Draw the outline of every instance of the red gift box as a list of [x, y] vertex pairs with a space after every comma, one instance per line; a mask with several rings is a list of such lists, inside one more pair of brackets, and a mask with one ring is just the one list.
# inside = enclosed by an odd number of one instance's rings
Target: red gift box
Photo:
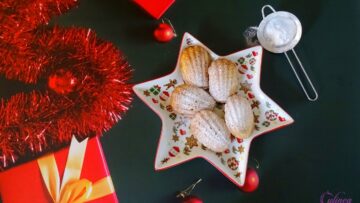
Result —
[[[70, 158], [69, 151], [76, 151], [79, 146], [72, 147], [73, 142], [70, 147], [61, 150], [52, 154], [44, 156], [37, 160], [34, 160], [10, 169], [1, 173], [0, 176], [0, 190], [2, 201], [5, 203], [22, 203], [27, 202], [46, 203], [53, 202], [54, 197], [50, 194], [50, 190], [46, 183], [44, 174], [40, 168], [40, 162], [39, 160], [52, 158], [54, 164], [59, 177], [59, 181], [63, 181], [65, 168], [70, 168], [66, 173], [72, 171], [71, 167], [75, 164], [68, 164]], [[98, 137], [95, 137], [88, 140], [85, 140], [79, 144], [81, 145], [84, 141], [88, 141], [83, 150], [83, 161], [79, 171], [79, 182], [85, 182], [93, 185], [91, 190], [90, 188], [90, 193], [96, 191], [99, 180], [107, 179], [107, 186], [112, 189], [108, 193], [90, 201], [84, 201], [91, 203], [114, 203], [118, 202], [116, 194], [114, 191], [104, 155]], [[73, 161], [79, 159], [78, 156], [74, 156]], [[99, 192], [103, 192], [102, 188]], [[59, 194], [63, 194], [60, 190]], [[48, 166], [43, 166], [45, 167], [52, 168]], [[63, 187], [66, 188], [67, 184]]]
[[172, 4], [173, 4], [175, 0], [134, 0], [134, 2], [144, 9], [146, 11], [152, 16], [157, 19], [159, 19]]

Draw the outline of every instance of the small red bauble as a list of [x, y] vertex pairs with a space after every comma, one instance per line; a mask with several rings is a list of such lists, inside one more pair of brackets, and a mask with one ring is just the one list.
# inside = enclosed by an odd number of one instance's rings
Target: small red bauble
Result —
[[66, 94], [71, 93], [74, 89], [77, 83], [77, 79], [76, 78], [73, 74], [72, 72], [63, 70], [64, 69], [60, 69], [53, 74], [49, 76], [48, 80], [48, 84], [49, 88], [59, 94]]
[[251, 168], [248, 168], [247, 171], [245, 179], [245, 184], [240, 188], [245, 192], [251, 192], [255, 191], [258, 187], [259, 183], [259, 177], [255, 169]]
[[203, 200], [198, 197], [193, 195], [190, 195], [186, 197], [183, 199], [182, 199], [181, 203], [203, 203]]
[[174, 31], [172, 26], [166, 23], [160, 23], [158, 27], [154, 30], [154, 36], [157, 41], [162, 42], [168, 42], [172, 40], [176, 35]]

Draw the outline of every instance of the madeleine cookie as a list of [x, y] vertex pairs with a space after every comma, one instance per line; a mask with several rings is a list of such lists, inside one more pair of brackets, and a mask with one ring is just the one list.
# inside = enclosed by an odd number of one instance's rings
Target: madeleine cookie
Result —
[[210, 65], [211, 61], [211, 57], [207, 50], [201, 46], [196, 45], [194, 46], [190, 46], [184, 49], [183, 50], [180, 57], [180, 70], [184, 81], [188, 84], [203, 88], [207, 88], [208, 86], [208, 68]]
[[238, 91], [240, 82], [239, 73], [235, 63], [227, 59], [221, 58], [212, 62], [210, 66], [208, 71], [209, 75], [209, 91], [216, 101], [223, 103], [225, 103], [228, 97], [234, 94]]
[[202, 110], [195, 114], [191, 121], [190, 128], [191, 132], [197, 139], [201, 143], [205, 146], [212, 150], [216, 152], [222, 152], [226, 150], [229, 146], [230, 142], [230, 133], [226, 126], [225, 121], [213, 112], [208, 110]]
[[177, 86], [172, 93], [170, 99], [170, 103], [173, 108], [175, 112], [182, 114], [188, 115], [192, 115], [201, 110], [206, 109], [213, 109], [216, 103], [214, 99], [204, 90], [198, 87], [193, 86], [185, 84], [182, 85], [178, 86]]
[[238, 138], [245, 139], [243, 138], [248, 138], [251, 134], [254, 128], [254, 115], [252, 110], [251, 105], [247, 99], [239, 95], [234, 95], [230, 97], [229, 97], [225, 105], [225, 121], [228, 128], [233, 135]]

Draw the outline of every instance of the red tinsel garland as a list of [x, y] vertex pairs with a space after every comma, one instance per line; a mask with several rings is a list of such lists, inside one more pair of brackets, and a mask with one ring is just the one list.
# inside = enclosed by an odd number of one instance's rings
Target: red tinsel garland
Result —
[[[19, 93], [6, 100], [2, 99], [0, 109], [0, 171], [15, 162], [20, 157], [31, 155], [36, 157], [40, 153], [68, 143], [73, 135], [81, 139], [90, 136], [99, 135], [110, 128], [121, 118], [121, 114], [127, 110], [131, 100], [131, 87], [127, 82], [131, 74], [130, 66], [123, 57], [119, 50], [110, 43], [98, 39], [90, 29], [49, 27], [38, 27], [42, 23], [47, 23], [52, 15], [59, 14], [72, 6], [75, 1], [26, 0], [10, 1], [0, 1], [0, 74], [4, 74], [6, 78], [18, 80], [28, 84], [43, 84], [43, 90], [35, 90], [29, 93]], [[17, 22], [21, 28], [11, 27], [11, 22]], [[6, 27], [8, 34], [1, 30]], [[41, 10], [41, 14], [33, 14]]]
[[46, 24], [50, 21], [53, 16], [62, 14], [77, 4], [77, 0], [2, 0], [0, 3], [0, 32], [3, 33], [10, 31], [9, 35], [13, 35], [20, 32], [32, 30], [36, 28], [42, 24]]
[[[21, 51], [24, 46], [26, 46], [29, 41], [28, 40], [32, 32], [28, 32], [36, 29], [40, 25], [48, 24], [51, 18], [55, 15], [60, 15], [67, 11], [73, 7], [77, 4], [77, 0], [0, 0], [0, 49], [3, 48], [10, 50], [6, 53]], [[13, 58], [20, 58], [13, 54]]]

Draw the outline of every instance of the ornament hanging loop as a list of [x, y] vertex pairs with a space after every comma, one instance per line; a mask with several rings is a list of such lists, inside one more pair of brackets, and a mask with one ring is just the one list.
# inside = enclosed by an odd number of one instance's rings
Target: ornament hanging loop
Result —
[[255, 158], [251, 159], [254, 161], [256, 165], [255, 168], [258, 169], [260, 168], [260, 165], [257, 159]]
[[[295, 76], [299, 83], [308, 100], [311, 101], [316, 101], [318, 98], [318, 93], [306, 71], [294, 48], [299, 41], [301, 37], [302, 31], [302, 27], [300, 22], [298, 18], [294, 15], [288, 12], [282, 11], [277, 12], [272, 6], [268, 5], [264, 5], [261, 10], [263, 19], [258, 28], [257, 35], [259, 41], [262, 46], [267, 50], [273, 53], [284, 53], [293, 71]], [[311, 97], [308, 91], [300, 77], [298, 72], [295, 67], [296, 62], [305, 77], [306, 81], [310, 87], [312, 92], [312, 96]], [[293, 54], [296, 60], [294, 63], [289, 56], [289, 50]], [[269, 8], [273, 12], [267, 16], [265, 13], [265, 9]]]
[[166, 24], [170, 25], [171, 28], [173, 32], [175, 37], [177, 37], [177, 34], [175, 29], [173, 25], [170, 20], [171, 19], [165, 18], [163, 18], [161, 19], [162, 23], [166, 23]]
[[200, 179], [199, 179], [194, 183], [179, 193], [176, 197], [179, 198], [179, 197], [184, 198], [188, 196], [189, 196], [192, 191], [196, 186], [196, 185], [202, 181], [201, 177]]

